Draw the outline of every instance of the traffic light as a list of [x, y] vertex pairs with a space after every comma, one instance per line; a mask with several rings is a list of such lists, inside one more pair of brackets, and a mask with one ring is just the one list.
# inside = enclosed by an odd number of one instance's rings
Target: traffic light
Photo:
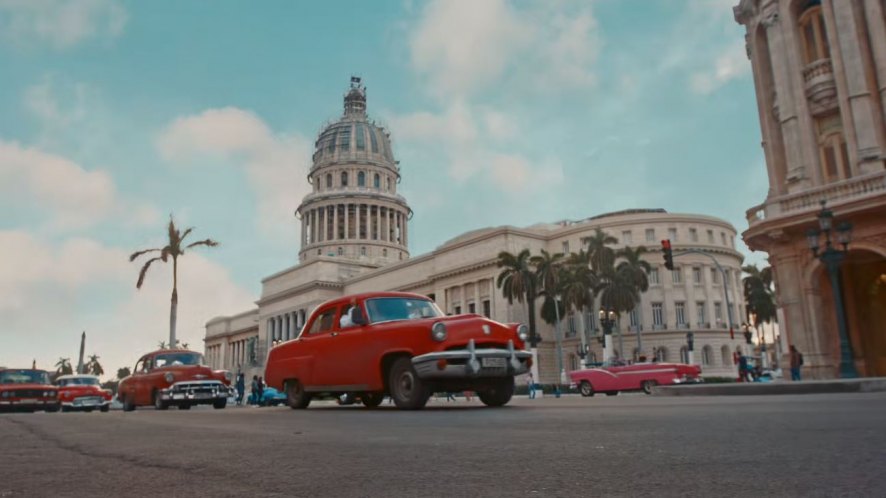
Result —
[[663, 258], [665, 263], [665, 267], [669, 270], [674, 270], [673, 257], [671, 243], [669, 239], [663, 239], [661, 241]]

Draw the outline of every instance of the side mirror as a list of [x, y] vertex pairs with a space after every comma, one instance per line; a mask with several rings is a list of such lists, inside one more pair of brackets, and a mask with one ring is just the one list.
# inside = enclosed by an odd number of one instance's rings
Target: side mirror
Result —
[[354, 306], [350, 311], [350, 319], [353, 324], [360, 326], [366, 325], [368, 323], [363, 313], [361, 308], [358, 306]]

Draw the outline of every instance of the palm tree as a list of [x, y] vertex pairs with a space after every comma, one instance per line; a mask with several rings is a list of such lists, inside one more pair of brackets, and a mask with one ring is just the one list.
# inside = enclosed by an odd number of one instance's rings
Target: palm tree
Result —
[[167, 345], [166, 341], [161, 341], [158, 341], [158, 348], [161, 349], [167, 349]]
[[746, 275], [742, 280], [747, 317], [749, 323], [751, 314], [755, 317], [754, 324], [759, 335], [763, 323], [770, 323], [777, 320], [777, 309], [774, 290], [772, 286], [773, 280], [771, 267], [766, 267], [761, 270], [755, 265], [742, 266], [742, 270]]
[[100, 376], [104, 374], [103, 368], [98, 360], [99, 356], [94, 354], [89, 356], [89, 359], [85, 367], [87, 372], [91, 374], [96, 376]]
[[70, 358], [60, 358], [55, 365], [57, 369], [56, 371], [56, 375], [69, 375], [73, 374], [73, 369], [70, 363]]
[[593, 270], [599, 273], [606, 268], [614, 265], [616, 254], [612, 248], [607, 246], [618, 243], [616, 238], [603, 232], [601, 228], [597, 228], [593, 236], [587, 238], [589, 261]]
[[131, 375], [131, 370], [127, 367], [122, 367], [117, 370], [116, 379], [120, 380]]
[[645, 247], [641, 246], [635, 249], [627, 246], [616, 253], [621, 260], [616, 267], [616, 271], [628, 273], [630, 279], [640, 292], [645, 292], [649, 289], [648, 275], [652, 268], [648, 262], [642, 259], [643, 254], [647, 252]]
[[536, 274], [532, 265], [529, 249], [524, 249], [516, 255], [503, 251], [498, 254], [497, 267], [503, 269], [498, 276], [496, 282], [497, 287], [502, 289], [503, 296], [507, 299], [509, 304], [513, 304], [514, 300], [527, 303], [530, 335], [530, 344], [532, 348], [536, 348], [538, 341], [535, 320], [535, 303], [537, 299], [536, 280]]
[[177, 270], [178, 258], [186, 254], [184, 250], [199, 246], [215, 247], [219, 243], [211, 239], [206, 239], [191, 243], [185, 246], [184, 241], [194, 228], [190, 227], [181, 232], [176, 227], [171, 214], [168, 226], [168, 244], [162, 248], [155, 248], [137, 251], [129, 256], [130, 262], [145, 254], [159, 252], [160, 255], [149, 259], [141, 268], [136, 286], [137, 290], [141, 288], [146, 274], [152, 263], [158, 261], [167, 262], [171, 256], [173, 264], [173, 288], [171, 297], [169, 346], [173, 347], [176, 343], [176, 324], [178, 299], [177, 290]]
[[538, 284], [538, 294], [544, 296], [541, 312], [542, 319], [547, 323], [553, 325], [556, 321], [558, 316], [562, 316], [565, 310], [562, 303], [558, 303], [556, 309], [554, 303], [559, 291], [560, 280], [563, 275], [562, 266], [564, 254], [560, 253], [556, 253], [552, 254], [542, 248], [540, 256], [535, 256], [531, 258], [531, 262], [535, 269], [536, 276], [536, 280]]

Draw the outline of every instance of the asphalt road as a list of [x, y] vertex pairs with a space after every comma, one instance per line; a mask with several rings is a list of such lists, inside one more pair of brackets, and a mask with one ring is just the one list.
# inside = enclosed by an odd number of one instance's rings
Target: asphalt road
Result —
[[403, 413], [385, 404], [377, 411], [318, 402], [303, 412], [282, 407], [210, 409], [97, 413], [0, 414], [0, 497], [61, 496], [336, 496], [690, 496], [886, 496], [886, 393], [824, 395], [664, 398], [639, 395], [534, 400], [516, 399], [504, 409], [486, 409], [478, 402], [433, 400], [425, 411]]

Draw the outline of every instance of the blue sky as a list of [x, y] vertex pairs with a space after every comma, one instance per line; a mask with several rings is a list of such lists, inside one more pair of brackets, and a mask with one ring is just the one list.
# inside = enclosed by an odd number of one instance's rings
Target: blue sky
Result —
[[138, 355], [167, 336], [169, 268], [153, 267], [141, 292], [134, 289], [138, 266], [125, 260], [130, 251], [162, 244], [167, 214], [174, 213], [180, 225], [196, 227], [195, 237], [219, 239], [221, 247], [187, 254], [183, 261], [179, 336], [200, 348], [204, 322], [213, 316], [247, 309], [260, 292], [260, 278], [297, 262], [299, 226], [292, 213], [308, 189], [305, 179], [313, 141], [323, 122], [340, 115], [342, 95], [352, 74], [361, 75], [368, 88], [368, 112], [391, 130], [403, 174], [401, 191], [416, 213], [410, 225], [412, 254], [424, 253], [465, 231], [487, 226], [577, 219], [624, 208], [649, 207], [719, 216], [745, 230], [744, 211], [764, 198], [767, 186], [752, 79], [741, 27], [732, 20], [732, 0], [463, 1], [317, 2], [134, 2], [114, 0], [0, 0], [0, 244], [5, 248], [0, 268], [0, 365], [51, 364], [60, 357], [75, 357], [80, 330], [89, 333], [87, 352], [101, 355], [108, 370], [133, 365]]

